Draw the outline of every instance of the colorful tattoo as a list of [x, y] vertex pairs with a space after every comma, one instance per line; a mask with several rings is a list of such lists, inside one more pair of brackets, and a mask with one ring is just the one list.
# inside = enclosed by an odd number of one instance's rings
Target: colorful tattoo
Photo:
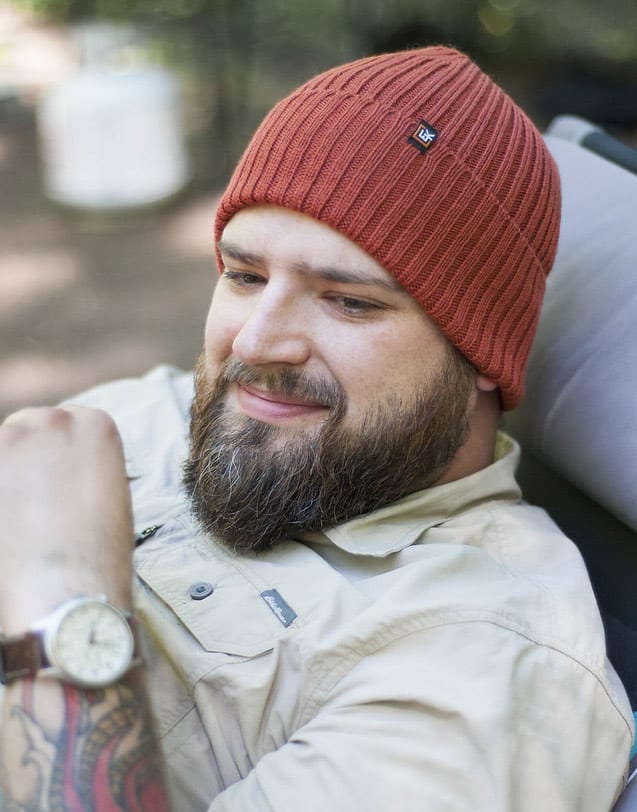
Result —
[[132, 675], [126, 682], [100, 691], [81, 690], [69, 685], [59, 685], [60, 717], [62, 721], [57, 727], [48, 720], [42, 721], [37, 712], [37, 686], [25, 679], [21, 703], [9, 709], [10, 717], [19, 723], [25, 744], [20, 764], [29, 770], [29, 786], [14, 787], [5, 760], [0, 798], [2, 812], [143, 812], [169, 812], [157, 746], [143, 692], [137, 689], [137, 680]]

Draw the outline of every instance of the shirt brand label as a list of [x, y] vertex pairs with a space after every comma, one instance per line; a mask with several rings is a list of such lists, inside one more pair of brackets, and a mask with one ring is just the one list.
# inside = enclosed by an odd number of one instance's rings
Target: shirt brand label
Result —
[[296, 619], [297, 615], [291, 607], [290, 607], [275, 588], [261, 593], [262, 598], [281, 623], [287, 628]]

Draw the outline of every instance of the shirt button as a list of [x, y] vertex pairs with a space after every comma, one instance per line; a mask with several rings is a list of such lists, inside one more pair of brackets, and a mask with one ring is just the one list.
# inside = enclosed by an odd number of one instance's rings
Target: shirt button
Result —
[[201, 600], [207, 598], [213, 593], [214, 589], [213, 585], [207, 582], [199, 582], [192, 585], [189, 590], [190, 597], [194, 600]]

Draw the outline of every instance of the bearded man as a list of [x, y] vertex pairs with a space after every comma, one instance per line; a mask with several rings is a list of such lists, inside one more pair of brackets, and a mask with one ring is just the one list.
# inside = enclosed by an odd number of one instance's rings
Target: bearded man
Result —
[[195, 378], [164, 367], [139, 380], [104, 385], [60, 409], [27, 410], [9, 418], [0, 431], [3, 584], [0, 593], [4, 695], [1, 808], [9, 810], [146, 810], [258, 812], [268, 810], [609, 810], [621, 789], [632, 732], [628, 701], [607, 659], [599, 614], [580, 554], [542, 512], [523, 503], [513, 475], [519, 449], [497, 428], [501, 410], [517, 405], [547, 275], [555, 258], [560, 208], [558, 172], [536, 129], [517, 106], [464, 55], [438, 47], [366, 58], [315, 77], [277, 105], [258, 129], [230, 181], [216, 215], [219, 274]]

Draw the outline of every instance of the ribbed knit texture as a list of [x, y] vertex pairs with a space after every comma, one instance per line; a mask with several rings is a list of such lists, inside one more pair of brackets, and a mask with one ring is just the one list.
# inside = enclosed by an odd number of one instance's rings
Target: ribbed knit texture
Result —
[[[349, 237], [388, 270], [424, 308], [444, 333], [476, 367], [499, 386], [504, 409], [513, 408], [522, 396], [525, 366], [537, 323], [546, 277], [553, 263], [559, 230], [560, 192], [558, 171], [536, 128], [514, 102], [463, 54], [448, 48], [435, 47], [365, 58], [328, 71], [312, 79], [276, 105], [258, 129], [234, 172], [217, 211], [216, 240], [232, 216], [243, 207], [263, 203], [277, 204], [310, 215]], [[425, 154], [408, 141], [423, 119], [440, 133]]]

